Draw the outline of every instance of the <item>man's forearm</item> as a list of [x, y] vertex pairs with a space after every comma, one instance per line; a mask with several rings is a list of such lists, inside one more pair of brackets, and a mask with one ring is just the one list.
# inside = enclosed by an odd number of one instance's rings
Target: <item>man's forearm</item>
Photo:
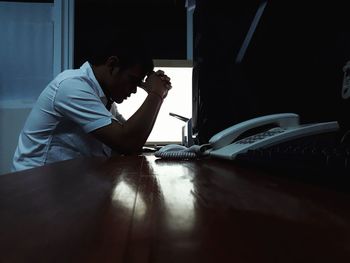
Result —
[[132, 141], [136, 151], [142, 147], [145, 143], [151, 132], [157, 117], [162, 104], [163, 100], [160, 95], [150, 92], [141, 106], [123, 125], [123, 132], [125, 137], [128, 137], [128, 140]]

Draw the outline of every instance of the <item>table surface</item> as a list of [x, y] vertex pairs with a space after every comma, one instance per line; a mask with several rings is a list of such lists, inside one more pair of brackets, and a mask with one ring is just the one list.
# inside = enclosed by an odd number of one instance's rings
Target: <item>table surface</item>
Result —
[[228, 161], [207, 159], [187, 161], [171, 161], [159, 160], [151, 155], [113, 157], [109, 159], [99, 158], [77, 159], [15, 173], [0, 176], [0, 262], [214, 262], [350, 262], [350, 194], [309, 184], [250, 168], [235, 165]]

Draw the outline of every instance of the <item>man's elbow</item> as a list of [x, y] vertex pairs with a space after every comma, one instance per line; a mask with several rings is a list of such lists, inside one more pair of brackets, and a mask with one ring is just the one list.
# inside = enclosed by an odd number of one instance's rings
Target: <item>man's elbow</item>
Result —
[[111, 145], [112, 150], [121, 154], [127, 155], [131, 155], [140, 154], [142, 151], [143, 144], [141, 145], [142, 144], [128, 143], [130, 144], [116, 145]]

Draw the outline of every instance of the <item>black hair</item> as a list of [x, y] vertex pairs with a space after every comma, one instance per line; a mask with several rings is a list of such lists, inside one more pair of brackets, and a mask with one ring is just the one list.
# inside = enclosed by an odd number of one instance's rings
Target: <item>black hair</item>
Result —
[[114, 56], [119, 58], [118, 65], [121, 71], [135, 65], [140, 65], [144, 69], [145, 73], [153, 72], [154, 66], [150, 50], [146, 42], [139, 37], [133, 35], [125, 34], [118, 34], [117, 36], [112, 38], [108, 41], [104, 41], [93, 47], [90, 53], [87, 57], [87, 59], [91, 64], [96, 65], [100, 65], [105, 63], [109, 57]]

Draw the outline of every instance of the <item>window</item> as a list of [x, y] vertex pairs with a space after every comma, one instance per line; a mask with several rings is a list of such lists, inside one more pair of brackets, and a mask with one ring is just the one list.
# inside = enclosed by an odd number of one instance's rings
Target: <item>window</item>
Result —
[[[168, 114], [173, 113], [189, 118], [192, 118], [192, 66], [190, 61], [155, 61], [155, 71], [159, 69], [163, 70], [171, 79], [172, 87], [167, 97], [164, 101], [153, 129], [148, 139], [146, 144], [151, 145], [161, 145], [171, 143], [182, 143], [182, 128], [185, 124], [185, 122], [173, 117]], [[138, 91], [125, 101], [117, 106], [120, 113], [127, 119], [140, 107], [147, 95], [145, 91], [139, 88]]]

